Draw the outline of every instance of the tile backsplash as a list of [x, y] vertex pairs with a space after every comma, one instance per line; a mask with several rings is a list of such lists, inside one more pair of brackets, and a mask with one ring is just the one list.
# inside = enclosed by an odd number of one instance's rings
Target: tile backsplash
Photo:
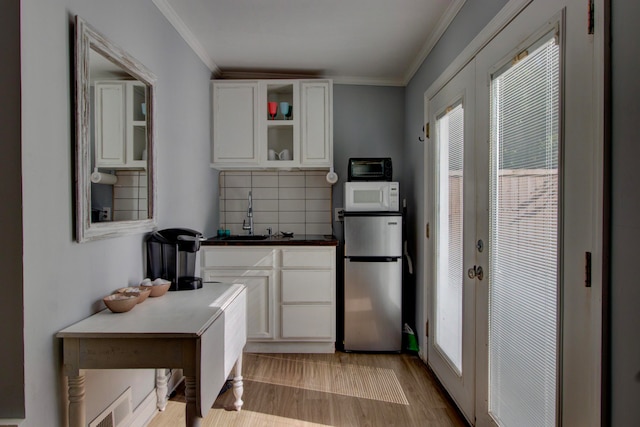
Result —
[[252, 191], [254, 223], [254, 234], [267, 234], [267, 228], [271, 227], [274, 234], [283, 231], [290, 231], [299, 234], [317, 235], [332, 234], [332, 186], [326, 182], [326, 171], [221, 171], [219, 181], [220, 189], [220, 227], [231, 230], [231, 234], [247, 234], [242, 228], [243, 220], [247, 219], [248, 193]]
[[113, 191], [113, 221], [148, 219], [148, 194], [147, 175], [146, 171], [124, 170], [119, 170], [115, 172], [118, 179]]

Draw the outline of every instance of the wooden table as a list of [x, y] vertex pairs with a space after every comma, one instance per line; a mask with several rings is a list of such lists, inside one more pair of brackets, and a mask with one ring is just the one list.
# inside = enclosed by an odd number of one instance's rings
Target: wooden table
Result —
[[246, 342], [246, 315], [247, 303], [245, 286], [237, 284], [205, 283], [201, 289], [166, 293], [163, 297], [149, 298], [129, 312], [114, 314], [107, 309], [58, 332], [56, 336], [63, 339], [65, 373], [68, 377], [69, 427], [86, 427], [84, 395], [84, 369], [110, 369], [157, 368], [157, 382], [158, 408], [163, 411], [167, 402], [166, 368], [182, 368], [185, 376], [186, 422], [187, 427], [199, 426], [201, 420], [212, 406], [234, 365], [233, 391], [236, 399], [234, 405], [237, 411], [241, 409], [243, 388], [241, 371], [242, 365], [242, 351]]

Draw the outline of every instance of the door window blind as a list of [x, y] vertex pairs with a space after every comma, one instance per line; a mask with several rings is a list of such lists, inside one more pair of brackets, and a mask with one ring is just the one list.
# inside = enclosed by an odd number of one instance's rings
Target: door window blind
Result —
[[558, 191], [560, 60], [560, 50], [554, 33], [546, 36], [517, 57], [515, 61], [492, 76], [491, 87], [491, 126], [489, 284], [489, 412], [499, 426], [550, 426], [556, 423], [558, 315]]
[[436, 305], [435, 344], [458, 374], [462, 375], [462, 313], [463, 291], [463, 164], [464, 148], [464, 114], [462, 103], [458, 103], [437, 119], [438, 169], [438, 189], [439, 201], [437, 211], [437, 232], [439, 236], [437, 252]]

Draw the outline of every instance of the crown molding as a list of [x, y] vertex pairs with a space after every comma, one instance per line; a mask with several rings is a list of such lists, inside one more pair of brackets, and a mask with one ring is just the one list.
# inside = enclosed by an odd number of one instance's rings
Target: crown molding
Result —
[[444, 33], [455, 18], [460, 10], [466, 2], [466, 0], [455, 0], [447, 9], [428, 38], [417, 56], [406, 71], [403, 80], [403, 87], [408, 84]]
[[211, 71], [215, 75], [219, 75], [221, 72], [219, 68], [213, 60], [208, 54], [206, 50], [200, 43], [195, 36], [184, 22], [170, 5], [167, 0], [152, 0], [155, 5], [197, 55]]

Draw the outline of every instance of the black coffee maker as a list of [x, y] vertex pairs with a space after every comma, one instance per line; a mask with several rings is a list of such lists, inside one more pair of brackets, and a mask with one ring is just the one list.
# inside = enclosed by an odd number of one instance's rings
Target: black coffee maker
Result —
[[146, 238], [147, 252], [147, 277], [153, 280], [160, 278], [171, 281], [170, 291], [181, 290], [191, 290], [203, 287], [201, 277], [195, 277], [196, 257], [201, 242], [204, 238], [202, 233], [190, 229], [176, 228], [171, 228], [153, 232]]

